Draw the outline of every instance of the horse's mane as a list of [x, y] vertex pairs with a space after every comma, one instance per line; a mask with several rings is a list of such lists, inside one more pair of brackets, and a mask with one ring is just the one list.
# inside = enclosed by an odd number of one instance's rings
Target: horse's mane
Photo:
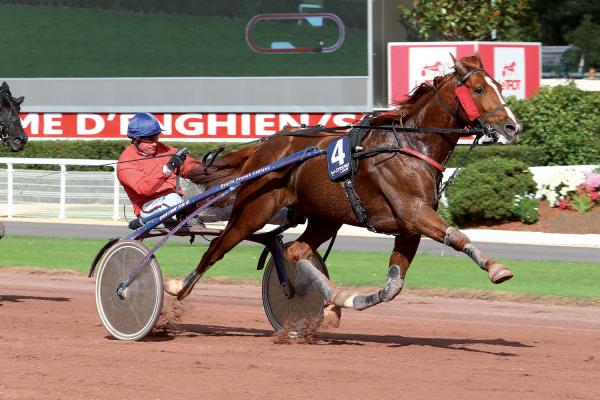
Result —
[[[413, 89], [404, 99], [398, 100], [393, 100], [394, 112], [403, 117], [407, 116], [416, 110], [416, 105], [424, 96], [431, 95], [438, 89], [456, 76], [456, 71], [454, 70], [446, 75], [434, 77], [433, 83], [425, 82], [422, 83]], [[482, 64], [478, 55], [470, 56], [461, 58], [460, 61], [468, 70], [475, 68], [479, 68]]]

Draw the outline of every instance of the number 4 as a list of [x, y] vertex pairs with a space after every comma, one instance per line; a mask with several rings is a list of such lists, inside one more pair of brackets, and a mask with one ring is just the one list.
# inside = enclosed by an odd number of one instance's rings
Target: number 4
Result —
[[343, 140], [341, 139], [336, 142], [336, 143], [331, 156], [331, 163], [338, 163], [339, 166], [343, 165], [345, 161], [346, 154], [344, 153], [343, 146]]

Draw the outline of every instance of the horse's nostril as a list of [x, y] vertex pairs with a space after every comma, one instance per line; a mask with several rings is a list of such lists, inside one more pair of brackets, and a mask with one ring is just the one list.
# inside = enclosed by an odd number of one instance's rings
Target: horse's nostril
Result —
[[508, 135], [513, 135], [517, 132], [517, 128], [513, 125], [512, 124], [508, 124], [504, 126], [504, 132]]

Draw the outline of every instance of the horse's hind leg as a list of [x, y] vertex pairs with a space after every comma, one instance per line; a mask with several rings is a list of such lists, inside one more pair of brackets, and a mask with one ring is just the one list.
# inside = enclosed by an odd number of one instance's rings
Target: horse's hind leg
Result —
[[256, 192], [251, 192], [248, 196], [243, 196], [241, 191], [238, 195], [232, 213], [227, 225], [221, 234], [211, 242], [196, 269], [183, 280], [173, 279], [165, 283], [165, 291], [181, 300], [189, 295], [194, 285], [204, 273], [230, 250], [252, 233], [263, 227], [275, 212], [281, 208], [283, 196], [275, 190], [261, 194], [257, 194], [260, 189]]
[[293, 252], [294, 247], [301, 243], [308, 245], [313, 252], [316, 251], [319, 246], [324, 243], [336, 234], [336, 233], [342, 225], [341, 223], [337, 223], [315, 217], [309, 217], [306, 230], [301, 235], [287, 250]]
[[[296, 262], [301, 259], [310, 260], [312, 253], [317, 251], [318, 247], [334, 236], [341, 226], [341, 223], [336, 223], [316, 217], [309, 217], [306, 229], [299, 238], [286, 248], [286, 254], [288, 258]], [[322, 324], [325, 326], [338, 327], [341, 319], [341, 311], [339, 307], [333, 304], [325, 305], [323, 312], [323, 317]]]
[[313, 250], [306, 242], [298, 241], [288, 248], [288, 256], [297, 262], [298, 267], [302, 273], [309, 277], [315, 287], [321, 294], [327, 302], [334, 306], [333, 311], [339, 310], [340, 307], [353, 308], [357, 310], [363, 310], [383, 302], [389, 301], [396, 297], [402, 289], [405, 275], [414, 256], [420, 240], [420, 235], [396, 236], [395, 243], [388, 270], [388, 279], [383, 289], [371, 294], [362, 294], [353, 290], [336, 288], [327, 277], [322, 273], [308, 260]]
[[420, 233], [429, 237], [441, 243], [447, 244], [457, 251], [465, 253], [479, 265], [479, 267], [487, 272], [491, 282], [497, 284], [505, 281], [513, 277], [512, 272], [504, 265], [497, 262], [482, 252], [475, 246], [471, 242], [469, 238], [463, 233], [444, 222], [434, 210], [429, 207], [425, 206], [417, 213], [419, 216], [415, 223], [415, 227]]

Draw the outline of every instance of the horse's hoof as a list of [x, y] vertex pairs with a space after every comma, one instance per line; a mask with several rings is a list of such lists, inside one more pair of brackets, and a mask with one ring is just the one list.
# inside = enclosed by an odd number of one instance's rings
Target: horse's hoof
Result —
[[182, 283], [182, 281], [177, 279], [171, 279], [164, 283], [164, 288], [165, 292], [173, 296], [179, 296], [179, 295], [183, 288]]
[[335, 305], [329, 305], [324, 307], [323, 314], [323, 319], [321, 325], [322, 327], [327, 328], [327, 327], [338, 328], [340, 323], [341, 315], [341, 308]]
[[180, 301], [187, 297], [191, 292], [191, 288], [187, 287], [189, 288], [182, 288], [182, 290], [178, 293], [177, 298]]
[[505, 266], [501, 264], [493, 264], [488, 271], [489, 278], [492, 283], [497, 284], [501, 283], [512, 278], [513, 276], [512, 272]]

